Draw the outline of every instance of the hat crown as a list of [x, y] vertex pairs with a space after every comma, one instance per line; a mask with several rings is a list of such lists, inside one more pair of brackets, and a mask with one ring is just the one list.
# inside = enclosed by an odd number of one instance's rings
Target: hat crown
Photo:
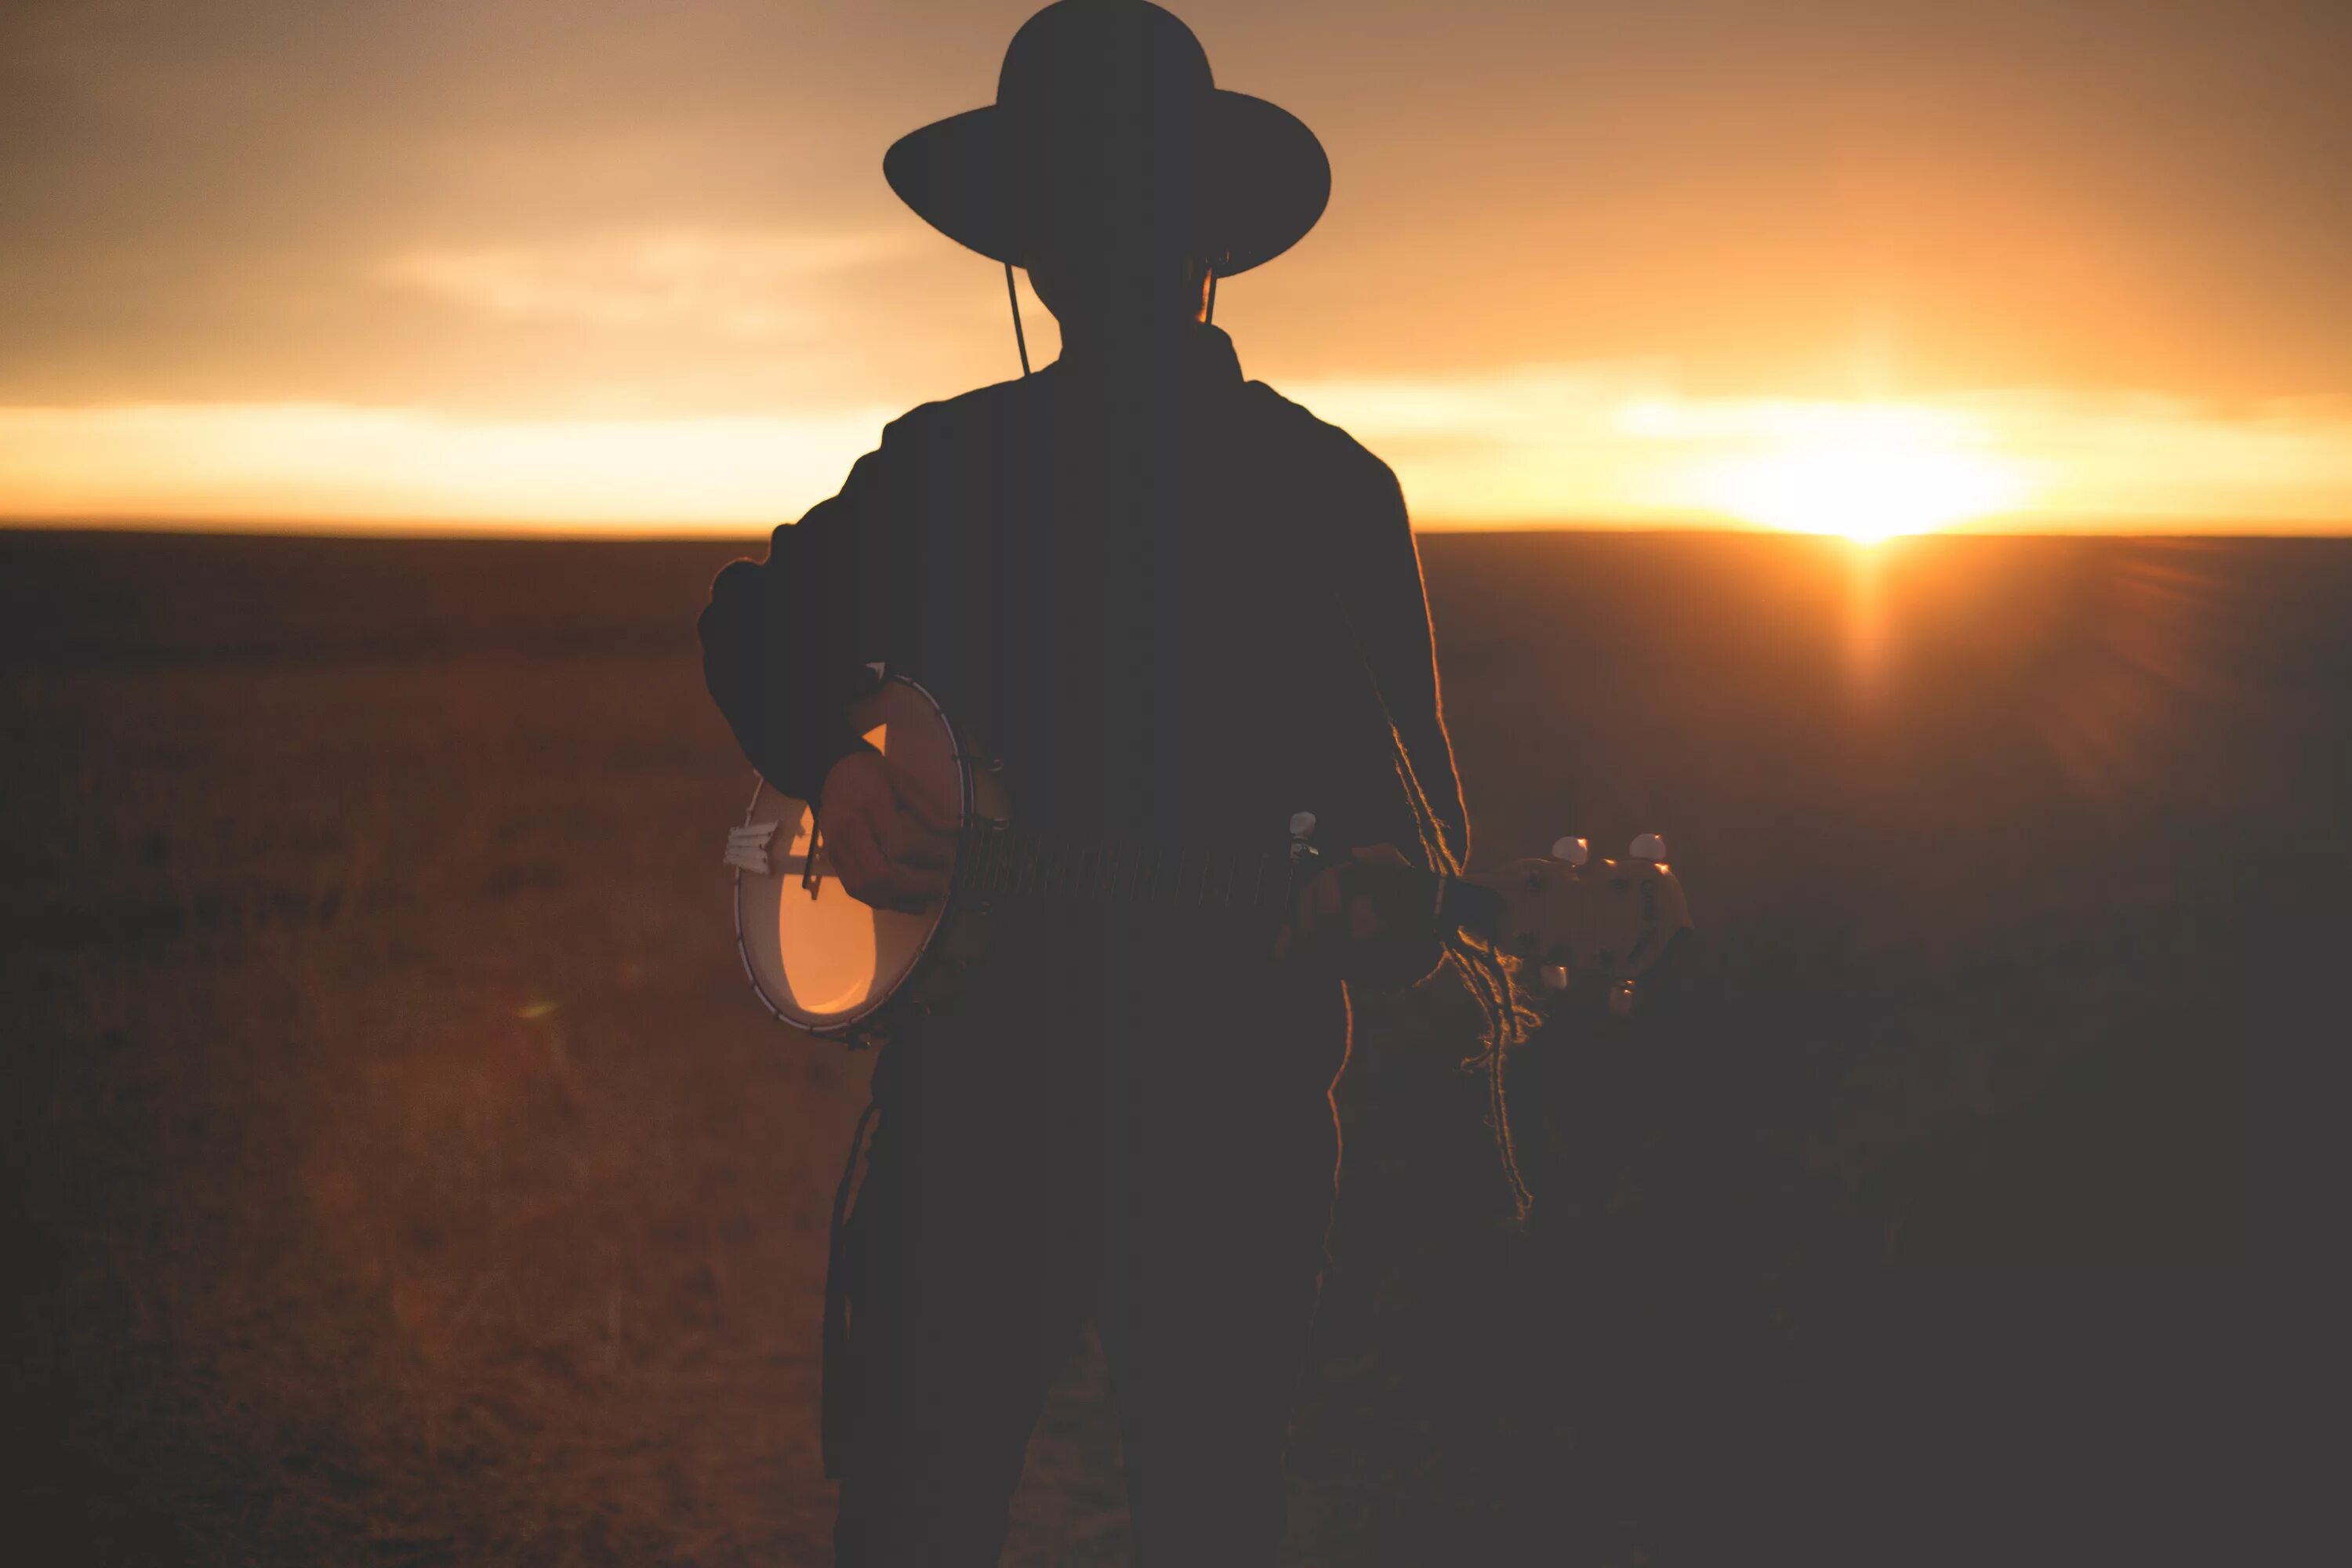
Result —
[[1000, 72], [996, 99], [1000, 108], [1019, 117], [1117, 112], [1148, 105], [1156, 112], [1194, 110], [1215, 88], [1206, 52], [1189, 26], [1173, 14], [1145, 0], [1057, 0], [1029, 17], [1009, 43]]
[[1028, 18], [1005, 49], [995, 103], [933, 122], [898, 139], [883, 159], [885, 177], [910, 207], [948, 236], [993, 259], [1026, 266], [1034, 257], [1143, 244], [1155, 250], [1187, 247], [1228, 277], [1285, 252], [1316, 224], [1330, 195], [1329, 162], [1311, 131], [1287, 111], [1261, 99], [1216, 88], [1205, 51], [1185, 23], [1149, 0], [1057, 0]]

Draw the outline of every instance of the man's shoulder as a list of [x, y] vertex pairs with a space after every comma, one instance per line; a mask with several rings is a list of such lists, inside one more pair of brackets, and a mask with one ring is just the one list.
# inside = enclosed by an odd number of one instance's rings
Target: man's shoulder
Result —
[[920, 404], [886, 424], [881, 436], [884, 448], [986, 430], [992, 434], [1008, 410], [1033, 393], [1029, 380], [1014, 378], [985, 385], [954, 395]]
[[1251, 380], [1243, 384], [1244, 405], [1252, 421], [1283, 447], [1313, 463], [1336, 480], [1381, 489], [1394, 489], [1398, 484], [1391, 468], [1342, 426], [1324, 419], [1262, 381]]

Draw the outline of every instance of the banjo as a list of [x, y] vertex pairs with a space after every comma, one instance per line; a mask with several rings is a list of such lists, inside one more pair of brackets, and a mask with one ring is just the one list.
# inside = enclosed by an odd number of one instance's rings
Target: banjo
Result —
[[[813, 1035], [866, 1044], [887, 1034], [890, 1019], [933, 1006], [988, 947], [993, 914], [1013, 904], [1053, 903], [1077, 908], [1260, 911], [1271, 923], [1294, 907], [1302, 886], [1334, 860], [1313, 847], [1314, 815], [1294, 815], [1286, 841], [1258, 848], [1085, 842], [1020, 828], [998, 772], [920, 684], [893, 676], [851, 707], [852, 723], [887, 757], [907, 786], [925, 793], [940, 819], [959, 822], [944, 896], [917, 912], [870, 907], [845, 891], [826, 858], [814, 805], [759, 782], [742, 824], [730, 830], [723, 863], [734, 871], [735, 928], [741, 959], [756, 995], [779, 1021]], [[1384, 906], [1417, 907], [1437, 928], [1462, 927], [1538, 970], [1547, 988], [1561, 992], [1588, 973], [1606, 984], [1612, 1012], [1631, 1007], [1634, 983], [1691, 924], [1684, 894], [1656, 834], [1641, 835], [1625, 860], [1592, 859], [1584, 838], [1557, 840], [1549, 858], [1518, 860], [1465, 878], [1340, 858], [1349, 878], [1373, 881]]]

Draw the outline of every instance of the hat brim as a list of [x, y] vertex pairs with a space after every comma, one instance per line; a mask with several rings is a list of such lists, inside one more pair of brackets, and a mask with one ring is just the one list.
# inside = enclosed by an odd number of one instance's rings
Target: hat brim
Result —
[[[1202, 122], [1202, 253], [1218, 275], [1230, 276], [1255, 268], [1289, 249], [1315, 226], [1328, 202], [1331, 167], [1318, 139], [1301, 121], [1276, 104], [1244, 94], [1220, 89], [1211, 91]], [[994, 260], [1026, 266], [1031, 246], [1020, 228], [1015, 183], [1032, 176], [1031, 165], [1016, 161], [1007, 147], [1006, 116], [992, 104], [924, 126], [894, 142], [884, 157], [884, 174], [896, 194], [920, 216], [950, 238]]]

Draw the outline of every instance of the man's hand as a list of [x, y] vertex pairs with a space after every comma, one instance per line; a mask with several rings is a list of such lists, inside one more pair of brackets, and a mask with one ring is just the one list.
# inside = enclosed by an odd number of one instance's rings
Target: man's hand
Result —
[[920, 799], [920, 792], [880, 753], [859, 750], [835, 763], [824, 780], [817, 816], [824, 855], [850, 895], [874, 907], [910, 912], [921, 910], [944, 893], [957, 826], [953, 815]]
[[[1315, 956], [1330, 963], [1350, 944], [1360, 947], [1380, 939], [1386, 928], [1370, 896], [1359, 891], [1352, 899], [1346, 897], [1342, 883], [1346, 866], [1336, 863], [1326, 867], [1301, 889], [1291, 916], [1276, 936], [1274, 953], [1277, 959]], [[1371, 865], [1404, 867], [1411, 864], [1395, 846], [1385, 844], [1352, 849], [1352, 860]]]

